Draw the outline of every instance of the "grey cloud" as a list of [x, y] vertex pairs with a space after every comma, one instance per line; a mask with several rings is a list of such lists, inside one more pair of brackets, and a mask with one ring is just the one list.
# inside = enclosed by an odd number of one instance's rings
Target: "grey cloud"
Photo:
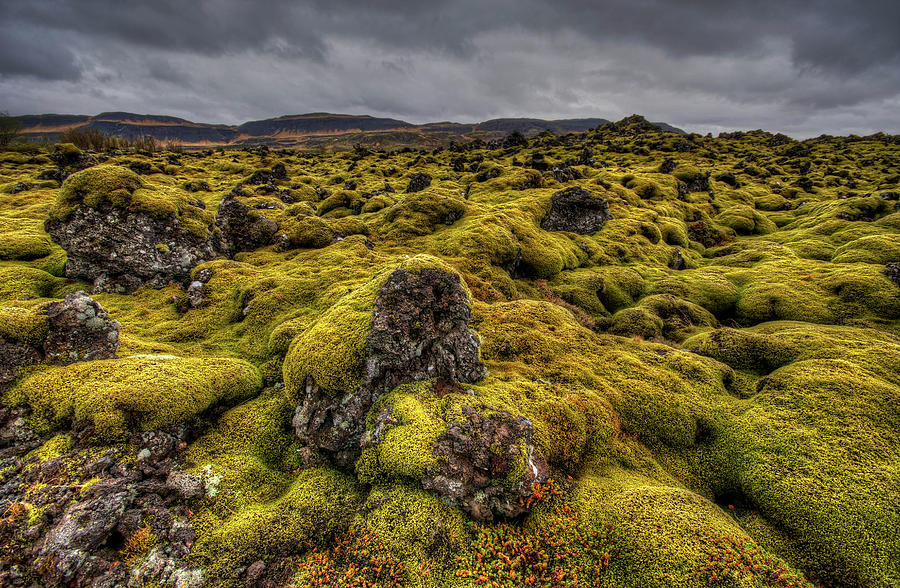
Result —
[[422, 122], [443, 119], [472, 120], [501, 116], [621, 116], [635, 111], [676, 124], [704, 129], [759, 126], [805, 134], [849, 128], [900, 130], [891, 109], [900, 94], [900, 5], [883, 1], [795, 0], [732, 3], [719, 0], [494, 0], [436, 0], [430, 3], [395, 0], [329, 0], [253, 2], [249, 0], [162, 0], [140, 3], [93, 0], [0, 0], [0, 106], [21, 112], [127, 110], [173, 114], [199, 120], [230, 122], [315, 110], [366, 112]]

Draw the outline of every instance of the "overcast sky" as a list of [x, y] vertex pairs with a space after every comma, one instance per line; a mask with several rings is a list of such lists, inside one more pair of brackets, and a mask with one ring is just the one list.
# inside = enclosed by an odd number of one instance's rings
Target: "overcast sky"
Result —
[[90, 114], [113, 110], [174, 115], [200, 122], [234, 123], [282, 115], [319, 111], [390, 116], [416, 123], [447, 120], [466, 122], [502, 117], [600, 117], [616, 119], [634, 112], [696, 132], [763, 128], [796, 136], [900, 131], [900, 1], [746, 0], [737, 3], [726, 0], [444, 0], [313, 0], [309, 1], [167, 0], [136, 2], [117, 0], [0, 0], [0, 109], [15, 114], [48, 112]]

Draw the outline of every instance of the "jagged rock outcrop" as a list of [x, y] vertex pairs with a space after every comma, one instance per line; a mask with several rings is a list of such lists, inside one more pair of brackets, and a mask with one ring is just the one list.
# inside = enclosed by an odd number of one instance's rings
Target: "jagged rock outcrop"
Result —
[[47, 314], [49, 321], [49, 331], [43, 342], [43, 349], [45, 357], [48, 362], [64, 365], [79, 361], [115, 358], [119, 343], [119, 322], [111, 319], [101, 305], [83, 292], [79, 291], [68, 295], [60, 302], [51, 303], [47, 308]]
[[480, 414], [468, 405], [462, 408], [465, 421], [451, 423], [447, 431], [439, 437], [433, 447], [434, 454], [439, 457], [439, 466], [430, 470], [422, 481], [423, 487], [439, 495], [446, 501], [463, 510], [476, 520], [489, 521], [497, 517], [513, 518], [529, 510], [528, 498], [534, 493], [536, 485], [545, 483], [549, 476], [549, 466], [535, 451], [532, 441], [534, 431], [533, 424], [523, 416], [515, 416], [505, 411], [487, 415]]
[[239, 184], [237, 187], [224, 197], [219, 206], [216, 218], [216, 225], [220, 230], [218, 248], [223, 254], [230, 256], [242, 251], [250, 251], [271, 244], [279, 228], [277, 223], [241, 201], [238, 197], [245, 196]]
[[107, 205], [97, 208], [79, 207], [66, 222], [47, 220], [46, 231], [67, 251], [66, 276], [93, 281], [95, 292], [132, 292], [145, 283], [157, 288], [187, 280], [193, 267], [216, 257], [211, 240], [182, 230], [170, 222], [156, 219], [141, 213]]
[[550, 231], [568, 231], [583, 234], [590, 234], [600, 230], [604, 223], [612, 218], [606, 199], [594, 196], [591, 192], [579, 187], [571, 187], [552, 195], [551, 209], [548, 214], [541, 222], [541, 228]]
[[[0, 586], [98, 586], [102, 587], [143, 586], [150, 582], [197, 588], [203, 584], [203, 571], [188, 566], [185, 560], [196, 537], [190, 522], [186, 498], [166, 481], [179, 473], [185, 447], [186, 428], [171, 431], [153, 431], [133, 435], [128, 444], [102, 449], [77, 446], [64, 450], [59, 456], [44, 460], [26, 454], [36, 443], [24, 444], [11, 454], [3, 457], [4, 479], [13, 482], [0, 485], [0, 507], [8, 516], [0, 520], [0, 556], [7, 565], [0, 568]], [[130, 569], [131, 563], [121, 561], [123, 548], [130, 539], [134, 550], [146, 546], [150, 551], [140, 565]], [[8, 419], [0, 418], [0, 438], [6, 437], [11, 425]], [[29, 517], [25, 504], [42, 516]]]
[[377, 294], [371, 318], [371, 327], [364, 344], [364, 377], [358, 387], [341, 395], [321, 388], [312, 376], [307, 377], [303, 385], [304, 400], [297, 408], [292, 421], [295, 433], [304, 446], [304, 455], [308, 462], [324, 456], [343, 467], [351, 467], [360, 452], [360, 439], [363, 433], [367, 414], [380, 395], [403, 383], [435, 378], [451, 382], [475, 381], [485, 376], [486, 371], [479, 357], [479, 340], [469, 327], [472, 316], [465, 289], [458, 275], [452, 272], [426, 268], [418, 273], [399, 268], [391, 273]]
[[87, 169], [69, 177], [63, 185], [44, 227], [53, 239], [67, 251], [66, 275], [72, 278], [88, 280], [94, 282], [94, 291], [132, 292], [145, 283], [158, 287], [187, 281], [192, 267], [216, 257], [212, 242], [213, 216], [201, 201], [185, 192], [167, 187], [148, 185], [134, 172], [117, 166], [102, 165]]
[[410, 181], [405, 191], [407, 193], [412, 193], [421, 191], [429, 187], [432, 181], [432, 177], [428, 174], [424, 173], [416, 173], [411, 176]]
[[33, 313], [33, 325], [28, 331], [0, 333], [0, 393], [8, 388], [20, 374], [20, 368], [43, 362], [65, 365], [78, 361], [115, 358], [119, 342], [119, 323], [111, 319], [101, 305], [88, 296], [82, 291], [67, 295], [62, 301], [51, 303], [43, 309], [33, 310], [19, 309], [23, 315]]

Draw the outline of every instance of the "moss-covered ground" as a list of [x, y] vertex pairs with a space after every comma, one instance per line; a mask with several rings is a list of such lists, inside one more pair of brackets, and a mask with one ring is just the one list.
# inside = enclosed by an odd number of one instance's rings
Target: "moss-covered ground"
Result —
[[[289, 176], [268, 188], [245, 184], [246, 202], [279, 224], [280, 244], [205, 263], [193, 271], [212, 270], [201, 307], [187, 310], [182, 285], [94, 296], [121, 326], [120, 359], [30, 370], [4, 397], [5, 404], [29, 404], [35, 428], [56, 446], [71, 420], [93, 420], [99, 445], [133, 432], [188, 422], [200, 433], [187, 449], [186, 469], [216, 482], [194, 509], [193, 564], [204, 567], [211, 585], [240, 586], [243, 569], [261, 559], [281, 584], [337, 586], [900, 586], [900, 287], [885, 275], [885, 264], [900, 261], [900, 139], [891, 136], [825, 137], [798, 142], [759, 131], [717, 137], [664, 133], [633, 117], [582, 135], [539, 135], [521, 147], [478, 145], [432, 151], [305, 153], [238, 151], [178, 154], [94, 153], [102, 165], [71, 177], [64, 186], [37, 177], [55, 166], [41, 148], [0, 152], [0, 335], [25, 342], [46, 328], [34, 309], [89, 285], [64, 278], [65, 254], [43, 230], [43, 221], [118, 195], [107, 203], [178, 219], [204, 236], [222, 197], [257, 171], [283, 163]], [[377, 446], [365, 449], [353, 473], [302, 467], [289, 423], [300, 393], [295, 383], [311, 373], [330, 390], [350, 390], [363, 376], [362, 354], [373, 298], [389, 270], [419, 264], [448, 266], [461, 275], [473, 299], [474, 322], [490, 377], [442, 395], [428, 382], [401, 386], [381, 398], [370, 415], [389, 404], [397, 421]], [[480, 525], [421, 488], [422, 473], [436, 462], [429, 447], [466, 406], [523, 415], [534, 423], [536, 449], [550, 464], [554, 481], [525, 520]], [[554, 193], [577, 185], [607, 199], [613, 218], [591, 236], [540, 229]], [[428, 173], [433, 181], [423, 192], [404, 193], [413, 173]], [[575, 167], [583, 178], [559, 183], [553, 169]], [[543, 154], [547, 171], [530, 169], [533, 154]], [[127, 166], [146, 162], [151, 173], [137, 176]]]

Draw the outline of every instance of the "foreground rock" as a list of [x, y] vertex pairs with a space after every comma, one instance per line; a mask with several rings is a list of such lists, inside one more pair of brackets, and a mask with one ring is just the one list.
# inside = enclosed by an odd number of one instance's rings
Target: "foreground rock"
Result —
[[482, 415], [467, 405], [463, 410], [466, 421], [459, 423], [451, 423], [447, 431], [439, 437], [433, 448], [434, 454], [440, 458], [440, 466], [430, 471], [422, 481], [424, 489], [434, 492], [451, 504], [463, 510], [476, 520], [488, 521], [498, 517], [513, 518], [530, 509], [528, 500], [533, 494], [537, 485], [546, 483], [549, 473], [548, 463], [536, 455], [532, 442], [534, 430], [531, 422], [522, 416], [515, 417], [506, 411], [487, 416]]
[[81, 291], [66, 296], [64, 300], [36, 309], [13, 308], [5, 309], [2, 319], [13, 328], [0, 330], [0, 392], [8, 388], [19, 375], [22, 368], [42, 362], [65, 365], [75, 362], [114, 358], [119, 344], [119, 323], [111, 319], [101, 305]]
[[293, 418], [294, 431], [305, 447], [306, 460], [313, 461], [326, 457], [342, 467], [351, 467], [360, 452], [360, 440], [369, 410], [380, 395], [403, 383], [435, 378], [449, 382], [475, 381], [485, 376], [486, 371], [479, 358], [479, 341], [469, 326], [471, 315], [466, 292], [457, 273], [427, 268], [418, 273], [401, 269], [393, 272], [378, 292], [371, 317], [370, 331], [365, 340], [363, 361], [365, 374], [358, 386], [341, 394], [321, 388], [311, 375], [303, 383], [303, 399]]
[[237, 252], [254, 250], [272, 243], [273, 239], [279, 228], [275, 222], [263, 215], [262, 211], [254, 210], [239, 198], [246, 196], [239, 184], [234, 190], [224, 197], [219, 206], [216, 218], [216, 225], [220, 230], [218, 249], [227, 256], [232, 256]]
[[891, 263], [887, 265], [885, 271], [885, 275], [899, 287], [900, 287], [900, 262], [895, 263]]
[[[186, 498], [166, 481], [177, 472], [185, 445], [186, 429], [175, 430], [147, 432], [136, 435], [127, 444], [101, 449], [89, 447], [55, 447], [60, 455], [44, 460], [26, 456], [25, 449], [3, 459], [0, 489], [0, 507], [8, 516], [0, 520], [0, 556], [5, 565], [0, 568], [0, 586], [96, 586], [103, 587], [167, 585], [195, 588], [203, 585], [203, 573], [184, 563], [196, 536], [190, 524]], [[9, 423], [0, 418], [0, 437], [8, 436]]]
[[553, 194], [550, 212], [541, 222], [541, 228], [550, 231], [567, 231], [582, 234], [590, 234], [599, 230], [607, 220], [613, 219], [606, 199], [595, 196], [585, 189], [577, 187], [571, 187]]
[[102, 165], [72, 175], [64, 183], [44, 229], [67, 251], [66, 275], [71, 278], [93, 281], [95, 291], [132, 292], [145, 283], [158, 287], [188, 281], [191, 268], [216, 257], [210, 236], [214, 220], [201, 201], [180, 190], [146, 185], [136, 174], [124, 168]]

